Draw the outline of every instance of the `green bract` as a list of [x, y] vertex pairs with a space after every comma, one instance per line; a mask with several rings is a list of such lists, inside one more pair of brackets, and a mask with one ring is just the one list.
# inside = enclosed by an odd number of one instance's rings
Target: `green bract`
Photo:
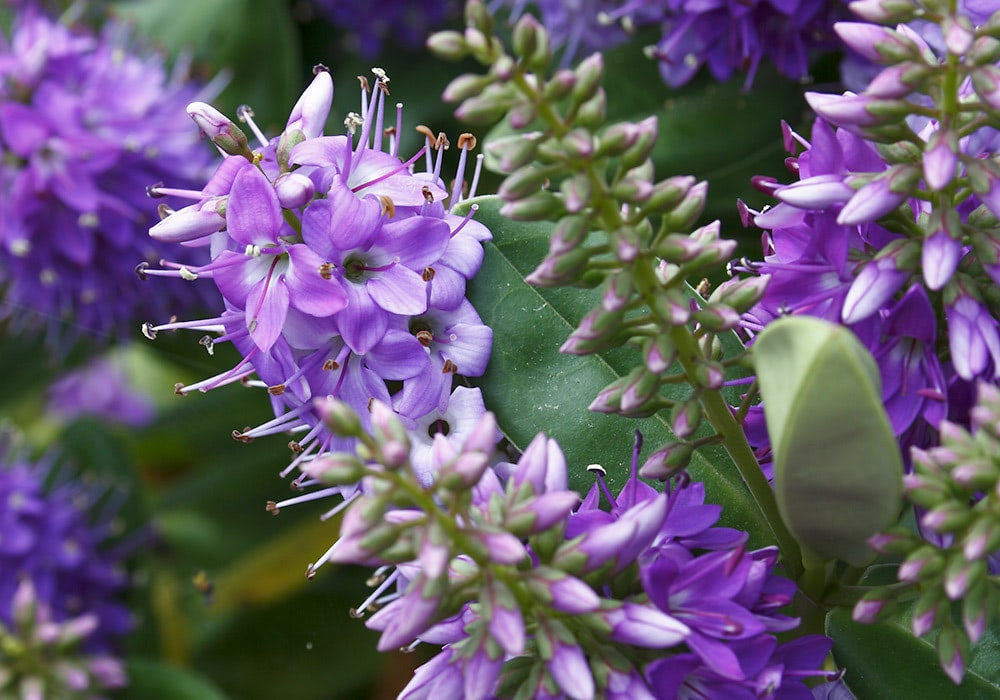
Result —
[[897, 519], [902, 496], [902, 465], [898, 446], [881, 401], [880, 377], [874, 361], [850, 330], [816, 318], [798, 316], [782, 318], [770, 324], [758, 337], [752, 350], [774, 457], [774, 481], [779, 510], [790, 530], [805, 548], [825, 559], [839, 558], [855, 565], [864, 565], [875, 555], [865, 540]]

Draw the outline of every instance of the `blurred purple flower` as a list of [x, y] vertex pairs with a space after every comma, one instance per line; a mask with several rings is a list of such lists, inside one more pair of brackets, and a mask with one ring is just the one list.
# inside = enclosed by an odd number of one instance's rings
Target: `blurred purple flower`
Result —
[[127, 375], [123, 366], [123, 355], [117, 354], [99, 357], [55, 381], [49, 389], [48, 406], [50, 412], [64, 419], [70, 420], [82, 416], [94, 416], [101, 419], [139, 429], [149, 424], [155, 417], [155, 405], [149, 396], [137, 391]]
[[311, 0], [317, 11], [330, 23], [346, 31], [362, 55], [368, 58], [376, 58], [387, 41], [412, 49], [421, 48], [429, 33], [461, 15], [461, 3], [457, 0], [384, 0], [379, 3], [378, 11], [373, 13], [370, 6], [356, 0]]
[[101, 337], [117, 333], [139, 317], [192, 309], [199, 297], [191, 288], [153, 294], [143, 290], [135, 273], [137, 263], [157, 263], [166, 249], [144, 234], [157, 217], [156, 204], [146, 196], [146, 185], [165, 180], [191, 186], [205, 176], [213, 154], [200, 143], [183, 116], [183, 105], [197, 97], [200, 87], [186, 80], [187, 65], [180, 60], [168, 74], [162, 56], [139, 51], [123, 25], [108, 22], [100, 34], [60, 25], [43, 16], [36, 6], [18, 12], [8, 39], [0, 39], [0, 150], [5, 155], [0, 177], [0, 276], [5, 288], [0, 314], [26, 327], [48, 329], [50, 343], [84, 334]]

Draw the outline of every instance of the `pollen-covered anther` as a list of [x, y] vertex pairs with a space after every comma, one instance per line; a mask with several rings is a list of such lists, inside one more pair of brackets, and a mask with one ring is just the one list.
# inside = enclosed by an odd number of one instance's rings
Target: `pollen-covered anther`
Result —
[[322, 370], [329, 371], [339, 369], [340, 363], [333, 359], [329, 359], [323, 362]]
[[373, 75], [375, 75], [378, 80], [383, 83], [388, 83], [392, 81], [388, 76], [385, 70], [379, 67], [372, 67], [371, 71]]
[[435, 150], [448, 150], [450, 147], [450, 142], [447, 136], [444, 132], [439, 132], [436, 139], [434, 144]]
[[458, 368], [451, 359], [446, 359], [442, 368], [442, 373], [445, 374], [451, 373], [454, 374], [458, 372]]
[[426, 202], [429, 203], [434, 203], [434, 198], [433, 194], [428, 186], [424, 185], [422, 188], [422, 193]]
[[179, 275], [183, 280], [188, 281], [193, 281], [198, 279], [198, 275], [187, 268], [188, 267], [183, 266], [179, 270]]
[[184, 388], [185, 390], [185, 385], [182, 383], [175, 383], [174, 390], [175, 394], [180, 395], [185, 395]]
[[461, 134], [458, 138], [457, 144], [460, 149], [465, 149], [472, 150], [476, 148], [477, 140], [473, 134], [466, 132]]
[[606, 475], [606, 469], [602, 465], [598, 464], [591, 464], [586, 467], [587, 471], [594, 472], [598, 472], [603, 475]]
[[326, 280], [330, 280], [335, 266], [332, 263], [326, 262], [319, 265], [318, 271], [321, 277]]
[[285, 384], [278, 384], [276, 385], [269, 386], [267, 390], [270, 395], [275, 396], [279, 396], [283, 394], [286, 388]]
[[232, 437], [236, 440], [246, 444], [253, 442], [253, 438], [245, 434], [252, 429], [249, 425], [242, 430], [232, 430]]
[[135, 266], [134, 270], [138, 278], [143, 281], [147, 280], [146, 270], [150, 267], [148, 262], [142, 262]]
[[422, 272], [421, 276], [423, 281], [428, 282], [432, 281], [436, 275], [436, 271], [431, 267], [425, 267]]
[[292, 440], [294, 441], [289, 441], [288, 445], [287, 445], [290, 451], [297, 454], [302, 452], [304, 448], [303, 448], [299, 442]]
[[395, 216], [395, 205], [392, 199], [387, 195], [380, 195], [379, 198], [381, 205], [381, 211], [383, 215], [391, 218]]
[[421, 330], [416, 333], [416, 337], [418, 341], [424, 347], [429, 347], [433, 341], [433, 337], [430, 331], [426, 330]]
[[214, 355], [214, 339], [207, 335], [199, 339], [199, 344], [206, 348], [207, 353], [210, 355]]
[[280, 513], [280, 509], [277, 505], [275, 501], [266, 501], [266, 511], [271, 514], [276, 516]]

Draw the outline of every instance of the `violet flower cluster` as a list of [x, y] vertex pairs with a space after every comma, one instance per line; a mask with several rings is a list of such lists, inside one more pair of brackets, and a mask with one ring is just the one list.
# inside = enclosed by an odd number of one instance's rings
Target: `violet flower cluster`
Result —
[[[176, 389], [181, 395], [242, 381], [267, 388], [277, 418], [259, 427], [233, 433], [240, 441], [290, 430], [302, 434], [290, 445], [295, 455], [285, 474], [332, 450], [350, 449], [349, 442], [329, 434], [313, 409], [314, 397], [338, 397], [367, 417], [367, 405], [376, 400], [392, 406], [412, 430], [422, 418], [438, 419], [447, 412], [455, 375], [480, 376], [490, 355], [492, 333], [465, 298], [465, 282], [478, 271], [489, 231], [472, 219], [475, 207], [462, 217], [451, 211], [465, 193], [463, 175], [475, 138], [465, 133], [457, 141], [460, 157], [457, 177], [449, 191], [441, 177], [442, 155], [450, 145], [446, 136], [418, 126], [427, 143], [407, 161], [399, 159], [403, 106], [397, 103], [393, 123], [385, 123], [389, 78], [378, 68], [373, 87], [362, 77], [361, 112], [347, 115], [347, 135], [323, 136], [333, 96], [333, 80], [325, 67], [319, 66], [313, 81], [292, 110], [283, 134], [269, 140], [259, 131], [247, 106], [239, 111], [259, 140], [259, 149], [253, 152], [239, 127], [206, 103], [192, 103], [187, 109], [199, 126], [228, 155], [205, 186], [195, 191], [154, 186], [152, 195], [192, 199], [194, 203], [168, 214], [148, 232], [154, 240], [197, 247], [206, 257], [202, 266], [167, 262], [164, 269], [146, 269], [144, 274], [211, 280], [225, 303], [218, 317], [142, 327], [148, 338], [166, 330], [186, 328], [208, 332], [201, 342], [211, 352], [215, 343], [231, 342], [243, 357], [235, 367], [209, 379]], [[427, 172], [413, 172], [423, 158]], [[475, 191], [479, 160], [469, 193]]]
[[51, 479], [49, 467], [20, 459], [5, 445], [0, 470], [0, 567], [0, 634], [0, 695], [30, 698], [55, 697], [87, 697], [125, 684], [124, 668], [116, 655], [117, 641], [131, 628], [131, 616], [119, 597], [128, 584], [117, 553], [108, 544], [112, 518], [105, 507], [103, 516], [100, 495], [71, 481], [45, 486]]
[[[322, 560], [378, 567], [372, 596], [351, 613], [357, 616], [375, 610], [365, 625], [381, 632], [381, 651], [431, 642], [443, 650], [418, 670], [400, 698], [524, 696], [581, 698], [730, 697], [767, 698], [811, 698], [804, 679], [829, 676], [820, 669], [832, 642], [822, 636], [806, 636], [779, 646], [774, 634], [795, 628], [799, 621], [782, 613], [796, 591], [794, 584], [774, 574], [777, 549], [745, 550], [746, 533], [713, 526], [722, 508], [704, 504], [704, 488], [683, 478], [662, 493], [637, 479], [640, 440], [636, 440], [631, 476], [617, 496], [610, 494], [601, 476], [583, 501], [567, 486], [567, 464], [557, 443], [539, 433], [515, 464], [493, 459], [498, 430], [493, 415], [485, 411], [463, 440], [439, 434], [433, 439], [431, 475], [414, 468], [406, 429], [388, 406], [376, 401], [371, 407], [373, 434], [364, 435], [359, 417], [344, 403], [328, 399], [317, 404], [334, 433], [359, 437], [358, 452], [332, 454], [307, 466], [311, 477], [332, 486], [362, 481], [364, 491], [348, 499], [339, 539]], [[609, 510], [601, 510], [602, 495], [608, 500]]]
[[411, 49], [420, 48], [431, 31], [441, 28], [448, 22], [460, 16], [462, 4], [456, 0], [384, 0], [378, 4], [378, 12], [372, 12], [370, 6], [357, 0], [313, 0], [313, 4], [321, 16], [334, 26], [342, 29], [355, 41], [362, 56], [374, 59], [379, 55], [386, 41], [400, 44]]
[[107, 336], [141, 318], [194, 307], [199, 297], [190, 289], [151, 293], [136, 278], [134, 267], [143, 260], [155, 264], [167, 249], [144, 234], [156, 217], [156, 205], [146, 197], [145, 184], [166, 180], [190, 186], [205, 175], [212, 154], [193, 136], [180, 108], [198, 96], [201, 88], [187, 79], [185, 61], [178, 61], [169, 73], [161, 56], [136, 49], [125, 27], [110, 21], [98, 35], [79, 27], [68, 27], [48, 18], [31, 3], [16, 13], [9, 36], [0, 37], [0, 279], [4, 290], [0, 303], [0, 317], [12, 318], [19, 326], [50, 331], [50, 341], [85, 334]]
[[[794, 79], [806, 79], [810, 73], [810, 63], [817, 53], [835, 48], [832, 26], [834, 21], [845, 16], [842, 3], [825, 0], [792, 0], [788, 2], [716, 0], [693, 2], [688, 0], [581, 0], [574, 2], [543, 0], [537, 3], [541, 21], [550, 33], [554, 46], [563, 50], [564, 66], [579, 54], [604, 50], [626, 42], [638, 27], [658, 25], [663, 36], [646, 50], [647, 55], [658, 61], [661, 77], [669, 87], [678, 87], [690, 81], [702, 67], [707, 67], [714, 80], [727, 81], [736, 72], [746, 74], [745, 85], [751, 86], [763, 61], [769, 61], [781, 74]], [[514, 19], [521, 15], [527, 4], [524, 0], [502, 0], [491, 3], [491, 9], [507, 4]]]
[[[744, 219], [766, 230], [764, 262], [741, 261], [739, 269], [772, 276], [765, 297], [746, 318], [746, 328], [755, 332], [779, 315], [805, 313], [850, 326], [873, 354], [882, 375], [883, 399], [901, 447], [933, 445], [938, 427], [946, 417], [966, 426], [974, 381], [994, 381], [1000, 373], [1000, 302], [995, 291], [1000, 278], [998, 225], [1000, 182], [996, 133], [984, 115], [1000, 107], [995, 95], [1000, 43], [965, 14], [935, 18], [946, 33], [945, 53], [940, 54], [905, 23], [893, 29], [860, 22], [840, 22], [835, 28], [845, 42], [868, 59], [886, 65], [862, 94], [828, 95], [807, 92], [808, 101], [819, 116], [808, 141], [784, 125], [785, 143], [794, 156], [787, 161], [800, 180], [785, 186], [761, 178], [757, 184], [781, 203], [760, 213], [743, 208]], [[765, 442], [758, 424], [752, 419], [749, 428], [758, 445]], [[947, 330], [947, 348], [938, 347], [937, 337]], [[869, 11], [864, 2], [853, 4], [861, 12]]]

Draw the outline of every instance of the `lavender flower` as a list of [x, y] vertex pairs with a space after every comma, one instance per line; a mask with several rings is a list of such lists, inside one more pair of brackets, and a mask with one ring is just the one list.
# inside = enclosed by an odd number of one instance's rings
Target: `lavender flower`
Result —
[[144, 235], [157, 210], [145, 193], [145, 184], [165, 180], [191, 185], [203, 176], [212, 156], [194, 136], [180, 114], [180, 107], [196, 97], [199, 87], [186, 80], [186, 65], [180, 61], [169, 75], [160, 55], [135, 52], [125, 27], [110, 22], [99, 35], [61, 25], [44, 17], [35, 6], [18, 12], [8, 39], [0, 40], [0, 152], [4, 153], [0, 182], [0, 275], [5, 287], [0, 316], [13, 318], [18, 326], [47, 329], [54, 344], [63, 323], [69, 338], [82, 334], [106, 335], [142, 316], [193, 307], [198, 297], [192, 290], [178, 290], [175, 296], [145, 293], [135, 275], [136, 264], [157, 263], [166, 249]]
[[[218, 147], [229, 154], [203, 188], [195, 190], [155, 187], [153, 194], [186, 198], [194, 203], [172, 212], [149, 230], [153, 240], [207, 246], [212, 261], [200, 266], [171, 263], [145, 274], [213, 281], [223, 298], [226, 309], [216, 318], [143, 327], [148, 338], [165, 329], [194, 328], [222, 336], [201, 341], [211, 350], [215, 342], [232, 342], [244, 357], [236, 367], [213, 378], [177, 390], [184, 394], [258, 376], [255, 385], [268, 387], [276, 420], [236, 435], [240, 440], [292, 429], [306, 433], [294, 445], [296, 455], [286, 473], [328, 453], [350, 448], [351, 440], [329, 434], [314, 408], [313, 398], [331, 396], [347, 401], [371, 427], [368, 407], [374, 399], [392, 406], [408, 428], [415, 431], [426, 416], [429, 422], [447, 414], [454, 375], [477, 376], [484, 372], [493, 335], [465, 299], [465, 282], [478, 271], [489, 231], [471, 219], [476, 207], [460, 217], [453, 209], [462, 198], [467, 152], [476, 146], [471, 134], [459, 137], [460, 172], [450, 193], [441, 178], [442, 154], [449, 145], [447, 138], [419, 126], [425, 145], [407, 161], [399, 158], [403, 106], [396, 105], [395, 126], [385, 126], [389, 77], [376, 67], [374, 86], [362, 81], [360, 114], [348, 115], [345, 135], [322, 135], [333, 98], [333, 80], [322, 65], [290, 114], [283, 134], [269, 140], [258, 128], [248, 107], [240, 115], [257, 139], [259, 151], [252, 151], [242, 130], [209, 105], [194, 103], [187, 110]], [[468, 194], [474, 194], [481, 162], [479, 157]], [[426, 172], [415, 170], [424, 156]], [[304, 474], [298, 484], [312, 483]]]
[[363, 56], [374, 58], [378, 56], [387, 40], [412, 49], [421, 47], [430, 32], [443, 26], [449, 21], [460, 16], [461, 4], [455, 0], [423, 0], [417, 3], [410, 0], [386, 0], [380, 3], [377, 13], [371, 13], [369, 7], [354, 0], [312, 0], [316, 10], [331, 24], [344, 30], [357, 46]]
[[127, 584], [117, 556], [106, 544], [111, 524], [106, 516], [94, 520], [95, 494], [67, 481], [46, 489], [49, 468], [43, 464], [32, 464], [18, 458], [6, 447], [0, 469], [0, 503], [6, 504], [0, 512], [0, 688], [37, 687], [37, 697], [60, 695], [60, 691], [72, 693], [72, 697], [90, 697], [92, 693], [124, 685], [124, 672], [114, 653], [119, 639], [131, 626], [129, 613], [118, 597]]
[[50, 412], [64, 419], [73, 419], [80, 416], [91, 415], [107, 421], [138, 428], [148, 425], [155, 418], [155, 407], [150, 397], [137, 391], [130, 382], [126, 372], [125, 355], [118, 353], [110, 355], [101, 356], [55, 381], [49, 389], [48, 404]]

